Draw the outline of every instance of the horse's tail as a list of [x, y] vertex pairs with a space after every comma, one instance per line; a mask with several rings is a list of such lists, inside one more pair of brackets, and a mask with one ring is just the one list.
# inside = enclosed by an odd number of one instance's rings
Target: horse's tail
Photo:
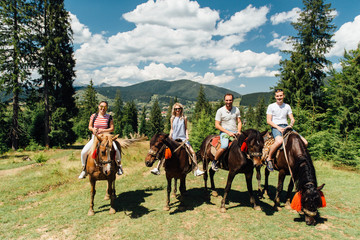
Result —
[[138, 138], [124, 139], [118, 139], [114, 140], [116, 141], [120, 144], [121, 148], [126, 148], [130, 146], [132, 144], [136, 142], [139, 142], [147, 140], [147, 137], [143, 136], [142, 136]]

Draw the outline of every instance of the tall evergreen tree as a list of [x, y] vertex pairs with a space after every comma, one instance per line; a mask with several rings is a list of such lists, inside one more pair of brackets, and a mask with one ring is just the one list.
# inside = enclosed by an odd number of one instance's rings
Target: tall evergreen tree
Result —
[[253, 107], [251, 106], [253, 105], [249, 105], [247, 110], [245, 114], [245, 121], [244, 125], [245, 129], [254, 128], [256, 120], [255, 117], [255, 112]]
[[73, 115], [77, 114], [77, 110], [75, 106], [74, 97], [75, 92], [72, 84], [75, 76], [74, 70], [75, 62], [73, 58], [72, 35], [68, 13], [64, 8], [64, 0], [34, 0], [37, 5], [38, 15], [36, 32], [38, 37], [39, 50], [38, 65], [38, 71], [40, 75], [39, 83], [41, 83], [44, 100], [45, 114], [45, 145], [49, 147], [50, 141], [49, 135], [50, 131], [51, 111], [55, 111], [57, 107], [63, 107], [69, 110], [65, 114], [62, 119], [68, 122]]
[[195, 107], [192, 119], [195, 121], [198, 120], [203, 109], [206, 114], [210, 114], [211, 112], [211, 108], [209, 103], [207, 99], [206, 100], [206, 95], [204, 90], [204, 86], [202, 85], [200, 85], [199, 91], [196, 104]]
[[20, 94], [25, 86], [29, 83], [30, 68], [32, 67], [34, 49], [33, 40], [33, 22], [31, 18], [33, 14], [33, 8], [27, 1], [17, 0], [2, 0], [0, 3], [0, 17], [1, 21], [0, 30], [0, 85], [2, 89], [5, 89], [6, 93], [12, 95], [12, 123], [10, 129], [12, 149], [18, 149], [19, 145], [20, 128], [19, 125], [19, 114], [20, 108], [19, 104], [20, 98]]
[[169, 102], [168, 109], [165, 119], [165, 132], [169, 133], [171, 129], [171, 125], [170, 121], [172, 114], [172, 108], [175, 102], [174, 102], [172, 98], [170, 98]]
[[163, 117], [162, 119], [161, 110], [159, 104], [158, 99], [156, 99], [153, 104], [151, 110], [150, 114], [149, 127], [149, 137], [151, 137], [155, 134], [161, 132], [163, 132], [164, 128]]
[[300, 102], [301, 107], [312, 108], [312, 100], [316, 106], [323, 106], [323, 93], [321, 88], [325, 77], [324, 67], [330, 63], [325, 56], [335, 42], [330, 38], [332, 38], [335, 27], [331, 22], [334, 17], [330, 4], [325, 4], [323, 0], [303, 0], [304, 7], [297, 22], [291, 23], [297, 32], [297, 36], [289, 37], [293, 47], [293, 51], [284, 51], [290, 54], [290, 59], [284, 60], [280, 62], [280, 81], [277, 88], [282, 88], [286, 97], [286, 101], [291, 105], [295, 105]]
[[149, 132], [148, 127], [148, 125], [146, 119], [146, 108], [144, 105], [144, 107], [141, 114], [140, 118], [139, 133], [140, 135], [144, 135], [150, 137], [148, 133]]
[[138, 128], [137, 109], [135, 104], [133, 100], [129, 102], [127, 102], [125, 103], [122, 120], [124, 128], [126, 128], [125, 135], [127, 135], [130, 133], [137, 133], [138, 129]]
[[254, 116], [255, 120], [253, 125], [255, 129], [261, 130], [265, 130], [266, 126], [267, 126], [266, 117], [266, 106], [264, 97], [261, 97], [258, 101], [255, 107]]

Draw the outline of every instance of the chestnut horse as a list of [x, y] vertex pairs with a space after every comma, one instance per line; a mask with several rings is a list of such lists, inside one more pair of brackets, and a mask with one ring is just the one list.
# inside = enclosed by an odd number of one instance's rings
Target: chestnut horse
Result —
[[87, 156], [86, 169], [89, 179], [91, 186], [91, 195], [90, 208], [87, 215], [91, 216], [95, 214], [93, 209], [94, 203], [94, 198], [96, 191], [95, 189], [96, 181], [101, 180], [107, 180], [107, 189], [106, 194], [104, 200], [110, 200], [110, 208], [109, 213], [113, 215], [116, 211], [114, 208], [114, 201], [116, 197], [115, 188], [116, 173], [118, 168], [115, 158], [115, 150], [113, 144], [114, 141], [121, 153], [121, 147], [128, 147], [132, 143], [140, 140], [143, 138], [133, 139], [117, 139], [118, 135], [114, 136], [110, 134], [101, 134], [95, 136], [93, 145], [89, 151]]
[[[318, 208], [322, 206], [322, 202], [320, 190], [323, 188], [324, 184], [318, 187], [317, 182], [315, 169], [309, 153], [304, 143], [301, 139], [298, 133], [294, 132], [291, 128], [286, 128], [283, 134], [285, 143], [286, 154], [285, 156], [284, 149], [280, 149], [274, 163], [274, 169], [279, 171], [278, 180], [278, 184], [274, 201], [274, 209], [279, 211], [280, 199], [280, 193], [283, 189], [283, 183], [286, 175], [292, 175], [291, 177], [286, 196], [286, 208], [290, 208], [290, 197], [295, 181], [297, 190], [301, 193], [301, 200], [302, 210], [305, 215], [305, 221], [307, 225], [314, 225], [316, 222], [314, 218], [318, 213]], [[268, 194], [268, 178], [270, 173], [266, 167], [265, 169], [265, 184], [264, 188], [265, 194]]]
[[[225, 204], [227, 196], [230, 190], [232, 182], [236, 174], [240, 173], [244, 173], [246, 179], [247, 187], [250, 197], [250, 202], [254, 209], [261, 209], [256, 205], [256, 201], [253, 192], [252, 183], [252, 179], [254, 166], [261, 166], [261, 160], [262, 150], [264, 143], [263, 136], [266, 132], [261, 133], [254, 129], [248, 129], [237, 136], [228, 149], [224, 152], [219, 161], [221, 161], [220, 168], [229, 171], [223, 198], [221, 202], [220, 212], [226, 212]], [[207, 170], [210, 161], [214, 160], [214, 157], [210, 149], [211, 140], [218, 135], [209, 135], [204, 140], [198, 153], [198, 156], [202, 157], [203, 162], [205, 189], [207, 189], [207, 181], [208, 175]], [[215, 189], [214, 178], [215, 172], [210, 168], [209, 170], [212, 195], [217, 196], [218, 195]], [[245, 143], [247, 147], [242, 149]]]
[[186, 177], [188, 173], [192, 170], [192, 165], [189, 161], [189, 154], [185, 147], [182, 143], [170, 139], [168, 134], [162, 133], [157, 133], [151, 138], [150, 143], [150, 149], [145, 159], [145, 163], [147, 167], [151, 167], [155, 161], [159, 159], [159, 157], [163, 155], [167, 146], [171, 152], [171, 158], [165, 160], [164, 166], [166, 174], [167, 184], [167, 192], [166, 203], [163, 210], [169, 211], [170, 209], [169, 205], [170, 201], [171, 183], [172, 179], [174, 179], [176, 185], [176, 180], [180, 178], [180, 186], [179, 188], [181, 196], [180, 197], [180, 202], [179, 209], [184, 209], [184, 194], [186, 191]]

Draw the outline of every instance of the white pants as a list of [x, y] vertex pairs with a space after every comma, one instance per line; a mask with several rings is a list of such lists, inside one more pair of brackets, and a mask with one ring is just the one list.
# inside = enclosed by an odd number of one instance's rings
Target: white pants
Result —
[[[88, 152], [93, 144], [95, 135], [92, 135], [92, 137], [90, 141], [85, 145], [81, 152], [81, 162], [83, 167], [85, 167], [86, 161], [86, 157], [88, 153]], [[116, 152], [115, 158], [120, 165], [121, 160], [121, 156], [120, 152], [115, 143], [114, 141], [113, 144], [113, 145]]]

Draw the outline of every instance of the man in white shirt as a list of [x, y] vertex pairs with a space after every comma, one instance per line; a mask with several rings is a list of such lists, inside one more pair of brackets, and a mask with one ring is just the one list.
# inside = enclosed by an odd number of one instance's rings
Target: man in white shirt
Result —
[[[270, 146], [269, 156], [266, 161], [267, 167], [269, 171], [273, 171], [273, 163], [272, 165], [273, 160], [272, 158], [274, 153], [282, 143], [283, 139], [282, 135], [286, 127], [291, 127], [294, 125], [295, 121], [291, 108], [289, 105], [283, 102], [285, 96], [282, 89], [275, 89], [275, 97], [276, 101], [268, 106], [266, 114], [267, 114], [267, 122], [271, 127], [272, 133], [275, 140], [274, 144]], [[308, 141], [300, 135], [301, 138], [307, 147]], [[290, 120], [290, 125], [288, 125], [287, 118], [288, 116]]]
[[240, 117], [240, 112], [238, 108], [233, 106], [233, 98], [234, 98], [232, 94], [226, 94], [224, 97], [225, 105], [217, 110], [215, 118], [215, 126], [220, 132], [220, 139], [221, 145], [220, 149], [216, 153], [214, 160], [212, 164], [212, 168], [214, 171], [218, 171], [217, 163], [219, 158], [228, 147], [229, 142], [229, 138], [236, 136], [234, 135], [241, 132], [242, 125]]

